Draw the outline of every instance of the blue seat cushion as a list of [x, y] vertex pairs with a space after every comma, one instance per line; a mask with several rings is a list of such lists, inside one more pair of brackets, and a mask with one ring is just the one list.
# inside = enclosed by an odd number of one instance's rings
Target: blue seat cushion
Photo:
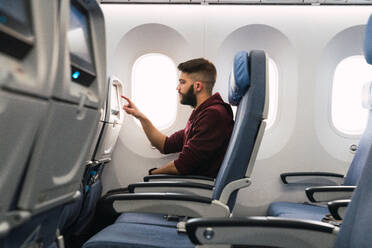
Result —
[[302, 203], [280, 202], [275, 202], [269, 205], [267, 213], [268, 216], [272, 216], [290, 218], [303, 219], [321, 221], [322, 218], [329, 212], [327, 206], [318, 206], [307, 204]]
[[178, 221], [168, 220], [167, 220], [165, 215], [163, 214], [147, 213], [125, 213], [120, 215], [117, 219], [115, 223], [127, 223], [146, 224], [153, 225], [166, 226], [175, 228], [177, 225]]
[[115, 223], [107, 227], [88, 240], [83, 246], [83, 248], [159, 248], [193, 248], [195, 247], [185, 233], [178, 233], [175, 228], [160, 226], [129, 223]]

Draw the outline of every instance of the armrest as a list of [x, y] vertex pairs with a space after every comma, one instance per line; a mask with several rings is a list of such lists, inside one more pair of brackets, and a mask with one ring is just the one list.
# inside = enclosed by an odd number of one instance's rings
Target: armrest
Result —
[[165, 181], [160, 181], [156, 182], [152, 182], [138, 183], [128, 185], [128, 187], [120, 188], [111, 190], [106, 193], [106, 195], [120, 194], [129, 193], [163, 193], [167, 192], [178, 193], [187, 193], [199, 195], [207, 197], [211, 197], [213, 193], [213, 186], [208, 184], [195, 183], [191, 182]]
[[224, 245], [222, 244], [267, 247], [332, 247], [337, 235], [339, 229], [332, 225], [320, 222], [303, 220], [271, 217], [250, 217], [246, 218], [201, 218], [188, 220], [186, 224], [186, 229], [190, 239], [194, 244], [201, 245]]
[[105, 196], [117, 194], [122, 194], [127, 193], [129, 192], [128, 187], [123, 187], [125, 188], [119, 188], [111, 190], [110, 190], [107, 192], [106, 192]]
[[214, 187], [211, 185], [192, 182], [165, 181], [161, 181], [157, 182], [149, 182], [130, 184], [128, 188], [129, 193], [148, 193], [153, 192], [160, 193], [164, 192], [181, 193], [186, 193], [203, 196], [208, 197], [212, 197]]
[[144, 182], [148, 182], [153, 181], [151, 182], [158, 181], [171, 181], [169, 180], [175, 181], [179, 181], [192, 182], [201, 183], [205, 184], [214, 185], [215, 181], [215, 179], [213, 178], [201, 176], [193, 175], [170, 175], [162, 174], [158, 174], [156, 175], [149, 175], [144, 177]]
[[335, 200], [346, 199], [350, 199], [353, 192], [356, 187], [357, 186], [320, 186], [318, 187], [310, 187], [305, 189], [306, 194], [308, 198], [311, 202], [327, 202]]
[[158, 213], [171, 215], [195, 217], [228, 217], [230, 214], [229, 208], [224, 204], [216, 200], [212, 200], [211, 198], [194, 195], [178, 193], [132, 193], [130, 194], [121, 194], [109, 195], [103, 198], [104, 205], [111, 206], [111, 210], [117, 213], [120, 212], [133, 212], [154, 213]]
[[338, 220], [342, 220], [344, 218], [346, 211], [346, 209], [351, 200], [336, 200], [338, 201], [333, 201], [328, 203], [328, 208], [330, 212], [334, 219]]
[[[295, 183], [310, 183], [315, 184], [320, 182], [314, 182], [315, 180], [319, 181], [320, 180], [327, 180], [323, 183], [326, 185], [335, 184], [341, 184], [344, 178], [344, 175], [336, 173], [322, 172], [295, 172], [291, 173], [283, 173], [280, 175], [281, 179], [284, 184]], [[338, 179], [338, 183], [334, 182], [334, 179]], [[334, 178], [331, 181], [330, 178]]]

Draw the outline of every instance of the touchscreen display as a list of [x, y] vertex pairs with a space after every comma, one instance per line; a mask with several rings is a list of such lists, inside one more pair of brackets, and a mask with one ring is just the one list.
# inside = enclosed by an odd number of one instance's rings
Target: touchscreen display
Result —
[[80, 59], [92, 66], [92, 61], [90, 41], [88, 18], [76, 5], [70, 4], [70, 27], [68, 33], [68, 39], [70, 51], [71, 54], [76, 56]]
[[111, 93], [111, 107], [112, 113], [120, 112], [119, 111], [120, 109], [118, 99], [119, 101], [118, 97], [117, 86], [114, 85], [112, 88]]

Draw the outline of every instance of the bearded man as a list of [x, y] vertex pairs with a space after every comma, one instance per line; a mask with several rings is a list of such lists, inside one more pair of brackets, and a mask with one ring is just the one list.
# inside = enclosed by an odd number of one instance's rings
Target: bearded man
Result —
[[194, 109], [184, 129], [178, 131], [168, 137], [159, 131], [151, 122], [135, 105], [128, 97], [121, 96], [129, 102], [123, 108], [126, 112], [139, 120], [147, 137], [153, 146], [157, 148], [160, 152], [164, 154], [180, 152], [177, 159], [159, 168], [154, 168], [149, 171], [149, 174], [165, 174], [198, 175], [216, 178], [225, 154], [234, 125], [233, 114], [230, 105], [224, 102], [219, 93], [212, 94], [213, 89], [216, 79], [216, 70], [214, 65], [209, 61], [203, 58], [198, 58], [187, 61], [178, 65], [178, 70], [181, 71], [177, 88], [180, 98], [180, 104], [189, 105]]

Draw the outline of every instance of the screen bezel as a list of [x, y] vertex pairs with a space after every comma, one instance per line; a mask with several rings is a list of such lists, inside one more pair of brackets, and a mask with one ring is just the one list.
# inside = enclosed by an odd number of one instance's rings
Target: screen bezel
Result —
[[[91, 62], [89, 62], [71, 52], [72, 51], [69, 52], [71, 65], [72, 65], [94, 76], [95, 76], [95, 63], [93, 47], [92, 41], [89, 45], [88, 43], [88, 51], [90, 52], [91, 58]], [[72, 0], [71, 0], [70, 5], [70, 16], [71, 14], [71, 5], [72, 5], [86, 17], [87, 23], [87, 28], [88, 36], [90, 39], [88, 42], [93, 40], [92, 39], [91, 24], [89, 13], [78, 1]], [[67, 38], [68, 45], [70, 46], [70, 43]]]

